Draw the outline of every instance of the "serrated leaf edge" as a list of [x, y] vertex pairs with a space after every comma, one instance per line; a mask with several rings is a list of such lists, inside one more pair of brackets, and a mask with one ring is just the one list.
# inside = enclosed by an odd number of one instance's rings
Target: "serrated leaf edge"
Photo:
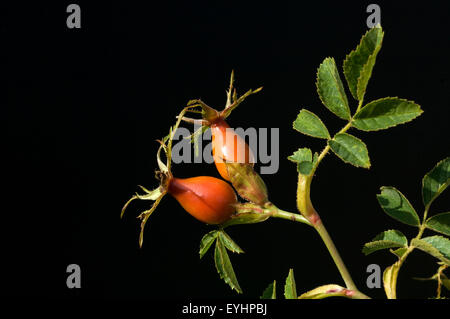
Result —
[[[201, 240], [200, 243], [199, 251], [200, 259], [206, 254], [214, 243], [218, 236], [218, 230], [213, 230], [204, 235]], [[202, 249], [202, 244], [205, 237], [206, 239], [206, 236], [211, 235], [209, 234], [214, 233], [213, 239], [211, 240], [210, 244], [206, 245], [206, 248], [204, 249]], [[202, 252], [203, 250], [203, 254]]]
[[[298, 297], [296, 289], [296, 286], [294, 273], [292, 267], [289, 271], [288, 276], [287, 276], [284, 288], [284, 293], [285, 299], [297, 299]], [[293, 293], [292, 298], [290, 297], [290, 293]], [[291, 290], [288, 294], [288, 289], [292, 289], [292, 292]]]
[[[340, 77], [338, 78], [341, 80], [342, 86], [344, 96], [346, 100], [346, 109], [348, 112], [348, 117], [346, 118], [339, 115], [334, 111], [328, 108], [323, 100], [320, 92], [318, 82], [319, 84], [319, 71], [321, 67], [325, 62], [325, 61], [329, 59], [333, 60], [334, 64], [339, 75], [339, 71], [337, 67], [336, 63], [333, 57], [326, 57], [322, 62], [317, 69], [316, 76], [316, 90], [320, 100], [323, 105], [330, 111], [338, 117], [345, 120], [350, 120], [351, 118], [351, 113], [347, 96], [346, 95], [344, 86]], [[338, 83], [337, 78], [336, 81]]]
[[[410, 242], [413, 247], [418, 249], [428, 254], [433, 257], [438, 259], [449, 265], [450, 265], [450, 259], [449, 259], [442, 254], [438, 249], [428, 242], [422, 239], [425, 239], [423, 238], [419, 239], [415, 238]], [[424, 245], [429, 247], [432, 253], [429, 252], [424, 249], [419, 245], [417, 245], [417, 242], [426, 244]], [[439, 235], [436, 235], [427, 237], [424, 238], [437, 237], [449, 240], [448, 238]]]
[[[372, 241], [365, 244], [362, 250], [362, 251], [366, 256], [375, 252], [379, 250], [387, 249], [392, 248], [403, 248], [407, 247], [397, 242], [385, 240], [378, 240], [376, 241]], [[390, 244], [390, 246], [377, 249], [373, 250], [374, 251], [367, 252], [365, 248], [369, 246], [370, 245], [375, 245], [379, 243], [383, 243]]]
[[446, 157], [437, 163], [431, 170], [426, 173], [422, 179], [422, 199], [425, 206], [426, 208], [427, 206], [429, 207], [433, 202], [450, 184], [450, 179], [448, 179], [446, 183], [442, 184], [438, 191], [435, 194], [429, 201], [428, 203], [425, 203], [423, 196], [424, 182], [426, 177], [437, 167], [442, 163], [450, 159], [450, 157]]
[[414, 207], [410, 202], [406, 196], [399, 190], [396, 188], [392, 186], [384, 186], [380, 187], [380, 194], [376, 194], [377, 199], [378, 201], [378, 196], [381, 195], [383, 189], [394, 189], [394, 190], [402, 195], [402, 199], [403, 197], [409, 205], [411, 207], [417, 218], [417, 223], [416, 225], [412, 225], [399, 220], [396, 218], [387, 213], [381, 205], [380, 203], [380, 206], [385, 213], [390, 217], [406, 225], [412, 226], [415, 227], [419, 227], [420, 225], [420, 219]]
[[[303, 134], [307, 136], [314, 137], [314, 138], [327, 139], [327, 140], [331, 138], [331, 137], [327, 128], [321, 119], [314, 113], [304, 108], [302, 109], [301, 109], [296, 119], [293, 123], [292, 126], [294, 130]], [[314, 116], [323, 126], [327, 134], [327, 137], [319, 136], [306, 133], [299, 130], [294, 127], [296, 126], [294, 126], [297, 119], [302, 111], [304, 111]]]
[[[295, 151], [294, 152], [293, 154], [287, 157], [287, 159], [294, 163], [298, 163], [296, 164], [301, 163], [297, 161], [296, 161], [291, 158], [295, 153], [302, 149], [306, 149], [310, 151], [311, 153], [311, 157], [313, 160], [313, 155], [311, 149], [310, 149], [306, 147], [302, 147], [304, 148], [299, 148]], [[300, 161], [302, 162], [304, 161]]]
[[[369, 155], [368, 158], [369, 162], [367, 167], [365, 166], [360, 166], [355, 165], [349, 161], [347, 161], [340, 156], [332, 149], [331, 145], [330, 144], [330, 148], [336, 156], [340, 158], [344, 163], [350, 164], [356, 167], [362, 167], [360, 168], [370, 169], [371, 165], [370, 159]], [[368, 151], [367, 145], [360, 139], [356, 137], [353, 135], [346, 133], [339, 133], [334, 136], [333, 139], [328, 140], [328, 142], [333, 141], [337, 135], [348, 135], [353, 137], [358, 140], [366, 147], [367, 151]]]
[[235, 290], [239, 293], [242, 293], [242, 289], [240, 287], [235, 274], [235, 273], [230, 260], [230, 265], [234, 276], [236, 280], [235, 284], [232, 279], [229, 276], [223, 275], [219, 268], [219, 266], [217, 263], [216, 258], [217, 260], [216, 254], [223, 252], [227, 257], [229, 260], [229, 257], [226, 249], [219, 236], [216, 240], [215, 255], [214, 257], [216, 269], [218, 273], [220, 278], [224, 280], [231, 288]]
[[[408, 241], [405, 235], [401, 232], [395, 229], [391, 229], [384, 231], [376, 235], [371, 241], [364, 244], [362, 251], [366, 256], [379, 250], [391, 248], [403, 248], [407, 247], [408, 243]], [[401, 243], [389, 240], [383, 240], [385, 239], [379, 240], [374, 240], [380, 235], [385, 233], [388, 232], [395, 232], [401, 234], [401, 236], [405, 239], [406, 243], [402, 244]], [[388, 247], [377, 249], [373, 251], [367, 253], [364, 251], [367, 246], [371, 244], [376, 245], [374, 244], [378, 244], [379, 243], [388, 243], [394, 245]]]
[[[224, 231], [222, 230], [217, 232], [220, 234], [218, 236], [220, 237], [225, 248], [234, 253], [240, 254], [245, 252], [244, 251], [237, 243]], [[227, 241], [232, 243], [231, 245], [227, 245], [225, 240], [224, 239], [228, 240]]]
[[370, 61], [372, 57], [375, 59], [374, 64], [375, 66], [376, 59], [378, 54], [381, 49], [383, 43], [384, 37], [384, 32], [385, 31], [381, 30], [381, 40], [380, 45], [376, 47], [375, 51], [371, 54], [367, 60], [367, 61], [363, 66], [361, 70], [360, 74], [357, 80], [356, 91], [358, 99], [358, 101], [363, 101], [366, 92], [367, 86], [372, 75], [373, 69], [370, 71], [370, 75], [367, 83], [363, 93], [362, 94], [361, 98], [359, 97], [360, 85], [363, 71], [366, 67]]
[[358, 120], [357, 116], [365, 107], [371, 103], [389, 99], [396, 99], [414, 104], [418, 106], [419, 110], [418, 114], [414, 117], [404, 122], [399, 123], [397, 124], [391, 125], [385, 128], [372, 129], [370, 130], [364, 129], [357, 126], [356, 126], [354, 121], [352, 121], [352, 127], [354, 127], [359, 130], [367, 132], [371, 132], [384, 130], [387, 129], [411, 122], [412, 121], [418, 117], [423, 114], [424, 111], [422, 110], [420, 105], [413, 101], [402, 98], [396, 97], [385, 97], [375, 100], [371, 101], [367, 103], [354, 115], [353, 120]]
[[[360, 75], [357, 80], [356, 85], [356, 91], [354, 95], [349, 84], [349, 80], [348, 79], [346, 70], [345, 65], [349, 62], [347, 62], [351, 56], [352, 56], [358, 51], [361, 46], [364, 39], [372, 29], [370, 29], [366, 31], [366, 32], [360, 39], [359, 43], [356, 47], [356, 48], [351, 51], [346, 56], [343, 62], [343, 71], [345, 79], [346, 79], [347, 85], [352, 96], [355, 100], [359, 101], [357, 95], [357, 90]], [[382, 31], [383, 33], [384, 35], [384, 31]]]

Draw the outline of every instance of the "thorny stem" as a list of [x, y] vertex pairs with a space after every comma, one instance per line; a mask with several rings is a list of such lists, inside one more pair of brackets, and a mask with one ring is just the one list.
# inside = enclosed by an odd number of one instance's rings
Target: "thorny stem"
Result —
[[[329, 152], [330, 148], [329, 144], [326, 145], [326, 146], [319, 155], [318, 158], [318, 159], [312, 170], [311, 175], [313, 175], [319, 164], [328, 152]], [[345, 133], [352, 125], [352, 119], [336, 134], [336, 135], [338, 134]]]
[[[330, 150], [330, 146], [327, 144], [318, 157], [318, 159], [312, 170], [311, 175], [313, 175], [319, 164], [328, 152]], [[349, 129], [351, 128], [353, 120], [353, 118], [352, 117], [349, 121], [336, 135], [339, 134], [344, 133]], [[363, 102], [363, 100], [360, 100], [356, 111], [355, 114], [361, 109]]]

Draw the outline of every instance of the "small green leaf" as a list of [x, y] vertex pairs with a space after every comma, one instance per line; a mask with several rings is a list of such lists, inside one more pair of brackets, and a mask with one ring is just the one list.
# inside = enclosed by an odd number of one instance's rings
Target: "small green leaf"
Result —
[[388, 267], [387, 267], [383, 273], [383, 283], [385, 292], [388, 299], [396, 299], [396, 285], [399, 268], [399, 265], [400, 264], [396, 263], [392, 265]]
[[368, 131], [372, 131], [390, 128], [410, 121], [417, 117], [423, 113], [419, 105], [407, 100], [394, 97], [387, 97], [370, 102], [363, 107], [354, 115], [353, 126], [361, 130]]
[[239, 293], [242, 293], [242, 289], [240, 287], [238, 282], [226, 249], [220, 237], [218, 237], [216, 241], [214, 260], [215, 258], [215, 265], [220, 278], [224, 280], [231, 288], [235, 290]]
[[383, 38], [384, 34], [381, 28], [376, 27], [369, 30], [362, 38], [357, 48], [348, 54], [343, 64], [344, 74], [348, 84], [351, 93], [354, 98], [359, 101], [363, 100], [367, 85], [372, 73], [376, 58], [376, 56], [381, 48]]
[[288, 276], [286, 280], [284, 293], [285, 297], [285, 299], [297, 299], [297, 293], [296, 286], [293, 269], [290, 269], [289, 272]]
[[348, 100], [334, 60], [333, 58], [326, 58], [319, 67], [317, 73], [317, 79], [316, 84], [319, 96], [323, 104], [332, 112], [339, 117], [346, 120], [350, 119], [350, 110], [348, 104]]
[[312, 170], [313, 166], [313, 163], [308, 161], [304, 161], [299, 163], [298, 163], [297, 167], [297, 171], [302, 174], [305, 175], [309, 175]]
[[437, 197], [447, 188], [450, 183], [450, 157], [448, 157], [438, 163], [433, 169], [424, 176], [422, 183], [422, 192], [424, 205], [427, 206], [431, 205], [432, 201]]
[[309, 175], [313, 167], [313, 166], [317, 160], [317, 156], [315, 153], [313, 158], [311, 150], [308, 148], [300, 148], [292, 155], [288, 157], [289, 160], [293, 162], [297, 163], [297, 171], [302, 174], [305, 175]]
[[413, 239], [410, 244], [423, 251], [440, 260], [446, 264], [450, 266], [450, 240], [444, 237], [440, 236], [430, 236], [432, 237], [427, 237], [420, 239]]
[[260, 299], [276, 299], [276, 282], [274, 279], [273, 283], [270, 283], [266, 289], [264, 291]]
[[375, 64], [377, 55], [381, 48], [383, 38], [384, 34], [381, 30], [381, 28], [376, 28], [380, 32], [377, 32], [375, 36], [376, 46], [361, 70], [360, 76], [357, 83], [357, 96], [359, 101], [363, 101], [367, 86], [367, 85], [371, 77], [373, 68]]
[[298, 115], [296, 119], [293, 124], [293, 128], [298, 131], [306, 135], [318, 138], [329, 139], [330, 137], [329, 133], [326, 127], [317, 115], [303, 108]]
[[437, 235], [433, 236], [427, 237], [420, 239], [428, 243], [438, 250], [445, 258], [450, 259], [450, 240], [442, 236]]
[[216, 230], [214, 230], [204, 235], [202, 239], [201, 238], [199, 253], [201, 258], [203, 257], [212, 245], [216, 239], [218, 235], [218, 231]]
[[368, 151], [366, 145], [359, 139], [349, 134], [345, 133], [336, 134], [336, 135], [333, 139], [328, 141], [329, 146], [334, 153], [345, 162], [353, 165], [359, 167], [370, 168], [370, 160], [368, 155]]
[[229, 235], [225, 233], [226, 232], [222, 230], [220, 231], [219, 232], [219, 236], [221, 239], [225, 247], [229, 250], [235, 253], [244, 253], [244, 251], [233, 241]]
[[298, 150], [293, 153], [293, 155], [289, 156], [288, 159], [293, 162], [298, 163], [305, 161], [307, 161], [311, 162], [312, 160], [312, 153], [310, 149], [308, 148], [299, 148]]
[[444, 213], [438, 214], [430, 218], [426, 221], [426, 227], [430, 229], [446, 235], [450, 236], [450, 212], [448, 212]]
[[407, 248], [403, 247], [401, 248], [399, 248], [395, 250], [390, 249], [390, 252], [397, 256], [399, 258], [401, 258], [403, 255], [407, 250]]
[[365, 244], [362, 251], [366, 256], [378, 250], [390, 248], [403, 247], [407, 247], [407, 238], [400, 232], [396, 230], [389, 230], [383, 232], [379, 234], [369, 242]]
[[397, 220], [403, 223], [413, 226], [419, 226], [420, 224], [419, 218], [417, 214], [414, 209], [404, 195], [399, 191], [393, 187], [381, 187], [381, 194], [377, 194], [377, 198], [380, 205], [387, 214]]
[[324, 285], [311, 290], [299, 296], [298, 299], [322, 299], [330, 297], [339, 297], [337, 296], [346, 297], [350, 297], [351, 299], [351, 293], [345, 288], [341, 286], [334, 284], [327, 284], [329, 285]]

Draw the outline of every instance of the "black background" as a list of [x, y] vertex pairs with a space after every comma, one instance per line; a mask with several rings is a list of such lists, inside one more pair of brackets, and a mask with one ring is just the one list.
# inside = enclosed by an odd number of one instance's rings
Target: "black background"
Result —
[[[295, 212], [296, 167], [285, 158], [299, 147], [308, 147], [320, 152], [325, 142], [306, 137], [292, 130], [292, 123], [301, 108], [307, 108], [322, 118], [332, 133], [346, 124], [321, 105], [315, 86], [316, 69], [325, 57], [333, 56], [341, 69], [342, 61], [366, 31], [367, 2], [350, 3], [326, 2], [289, 4], [280, 2], [245, 4], [237, 2], [156, 3], [125, 2], [117, 3], [80, 1], [82, 29], [67, 29], [66, 24], [68, 2], [3, 5], [1, 36], [3, 41], [2, 86], [6, 88], [6, 158], [1, 226], [2, 260], [2, 294], [22, 296], [133, 298], [257, 298], [272, 280], [277, 279], [279, 295], [289, 268], [294, 268], [299, 293], [327, 283], [343, 284], [319, 236], [310, 227], [281, 220], [270, 220], [261, 224], [231, 227], [228, 232], [247, 253], [230, 256], [244, 294], [238, 296], [217, 275], [210, 251], [201, 261], [197, 255], [200, 238], [213, 228], [199, 222], [182, 210], [174, 199], [166, 196], [148, 223], [143, 250], [138, 248], [139, 223], [135, 218], [149, 203], [134, 203], [121, 221], [119, 217], [121, 206], [137, 189], [138, 183], [151, 188], [157, 185], [154, 178], [157, 144], [154, 140], [165, 135], [181, 109], [189, 99], [200, 98], [219, 109], [223, 108], [230, 71], [235, 69], [238, 92], [264, 86], [263, 92], [251, 97], [234, 112], [227, 122], [234, 127], [280, 128], [280, 167], [277, 174], [263, 176], [273, 202], [282, 209]], [[312, 199], [359, 288], [372, 297], [384, 298], [383, 289], [367, 289], [367, 265], [375, 263], [384, 268], [396, 260], [389, 252], [379, 252], [367, 257], [361, 253], [362, 245], [383, 230], [394, 228], [402, 231], [410, 238], [416, 235], [415, 229], [392, 220], [378, 206], [375, 195], [383, 185], [394, 186], [403, 192], [421, 215], [423, 208], [421, 197], [421, 179], [438, 161], [449, 155], [448, 134], [450, 74], [449, 5], [428, 0], [425, 4], [402, 2], [388, 4], [380, 2], [385, 39], [366, 96], [366, 101], [388, 96], [397, 96], [413, 100], [422, 106], [425, 113], [413, 122], [383, 131], [369, 133], [352, 131], [367, 143], [372, 164], [371, 170], [356, 168], [329, 154], [320, 166], [312, 187]], [[435, 295], [435, 282], [415, 282], [412, 277], [427, 277], [436, 270], [435, 259], [416, 251], [408, 259], [399, 275], [398, 296], [402, 298], [425, 298]], [[213, 164], [181, 164], [174, 167], [174, 174], [179, 177], [202, 175], [219, 176]], [[72, 263], [80, 264], [82, 272], [82, 289], [69, 290], [66, 286], [66, 266]], [[448, 210], [448, 193], [433, 203], [432, 214]], [[356, 103], [348, 93], [353, 111]]]

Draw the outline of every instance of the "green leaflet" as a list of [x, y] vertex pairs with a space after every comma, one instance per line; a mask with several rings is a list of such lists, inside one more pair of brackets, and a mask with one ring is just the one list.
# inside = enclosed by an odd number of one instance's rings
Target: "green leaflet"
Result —
[[270, 283], [266, 289], [264, 291], [260, 299], [276, 299], [276, 282], [274, 279], [273, 283]]
[[390, 248], [405, 247], [407, 246], [407, 239], [400, 231], [394, 230], [389, 230], [383, 232], [379, 234], [369, 242], [364, 245], [362, 252], [366, 255], [368, 255], [378, 250]]
[[399, 248], [395, 250], [390, 249], [390, 252], [397, 256], [399, 258], [401, 258], [403, 255], [407, 250], [407, 248], [405, 247], [401, 247], [403, 248]]
[[399, 191], [393, 187], [381, 187], [381, 194], [377, 194], [377, 198], [379, 203], [382, 208], [388, 215], [401, 222], [413, 226], [419, 226], [420, 224], [419, 218], [417, 214], [414, 209], [404, 195]]
[[293, 128], [298, 131], [306, 135], [318, 138], [329, 139], [330, 137], [329, 133], [326, 127], [317, 115], [303, 108], [298, 115], [296, 119], [293, 124]]
[[376, 100], [369, 103], [360, 109], [355, 115], [352, 125], [361, 130], [368, 131], [372, 131], [390, 128], [391, 127], [411, 121], [423, 113], [419, 105], [407, 100], [394, 97], [388, 97]]
[[363, 100], [367, 85], [372, 73], [372, 71], [376, 61], [376, 57], [380, 49], [381, 49], [384, 33], [380, 27], [376, 27], [371, 29], [362, 37], [360, 42], [356, 49], [349, 53], [346, 58], [343, 65], [344, 73], [346, 79], [352, 96], [357, 100], [361, 101]]
[[350, 110], [348, 104], [348, 100], [344, 90], [344, 88], [337, 69], [335, 61], [333, 58], [326, 58], [318, 68], [316, 84], [319, 96], [323, 104], [332, 112], [339, 117], [346, 120], [350, 119]]
[[230, 251], [236, 253], [244, 253], [244, 251], [233, 241], [229, 235], [224, 232], [226, 231], [220, 230], [219, 232], [219, 236], [225, 247]]
[[285, 299], [297, 299], [297, 293], [296, 286], [293, 269], [290, 269], [289, 272], [288, 276], [286, 279], [284, 294], [285, 295]]
[[311, 150], [308, 148], [299, 148], [294, 154], [288, 157], [289, 160], [293, 162], [297, 163], [297, 171], [302, 174], [305, 175], [309, 175], [312, 170], [318, 159], [318, 155], [316, 152], [313, 157]]
[[450, 236], [450, 212], [448, 212], [444, 213], [438, 214], [430, 218], [426, 221], [426, 227], [437, 232]]
[[231, 288], [235, 290], [239, 293], [242, 293], [242, 290], [238, 282], [230, 260], [228, 254], [221, 238], [219, 236], [216, 241], [215, 252], [214, 256], [215, 264], [218, 273], [221, 279], [223, 279]]
[[345, 133], [335, 134], [335, 137], [327, 142], [334, 153], [345, 162], [353, 165], [359, 167], [370, 168], [370, 160], [368, 155], [368, 151], [366, 145], [359, 139], [349, 134]]
[[298, 150], [294, 152], [291, 156], [288, 157], [289, 160], [295, 162], [295, 163], [299, 163], [305, 161], [312, 161], [312, 153], [310, 149], [308, 148], [299, 148]]
[[212, 245], [218, 236], [218, 232], [219, 231], [215, 230], [204, 235], [202, 239], [201, 238], [199, 253], [201, 258], [203, 257]]
[[424, 205], [427, 206], [431, 205], [432, 201], [438, 196], [447, 188], [450, 183], [450, 157], [448, 157], [438, 163], [432, 170], [425, 175], [422, 181], [422, 193]]
[[432, 236], [419, 239], [413, 239], [410, 244], [423, 251], [440, 260], [446, 264], [450, 266], [450, 239], [440, 236]]

